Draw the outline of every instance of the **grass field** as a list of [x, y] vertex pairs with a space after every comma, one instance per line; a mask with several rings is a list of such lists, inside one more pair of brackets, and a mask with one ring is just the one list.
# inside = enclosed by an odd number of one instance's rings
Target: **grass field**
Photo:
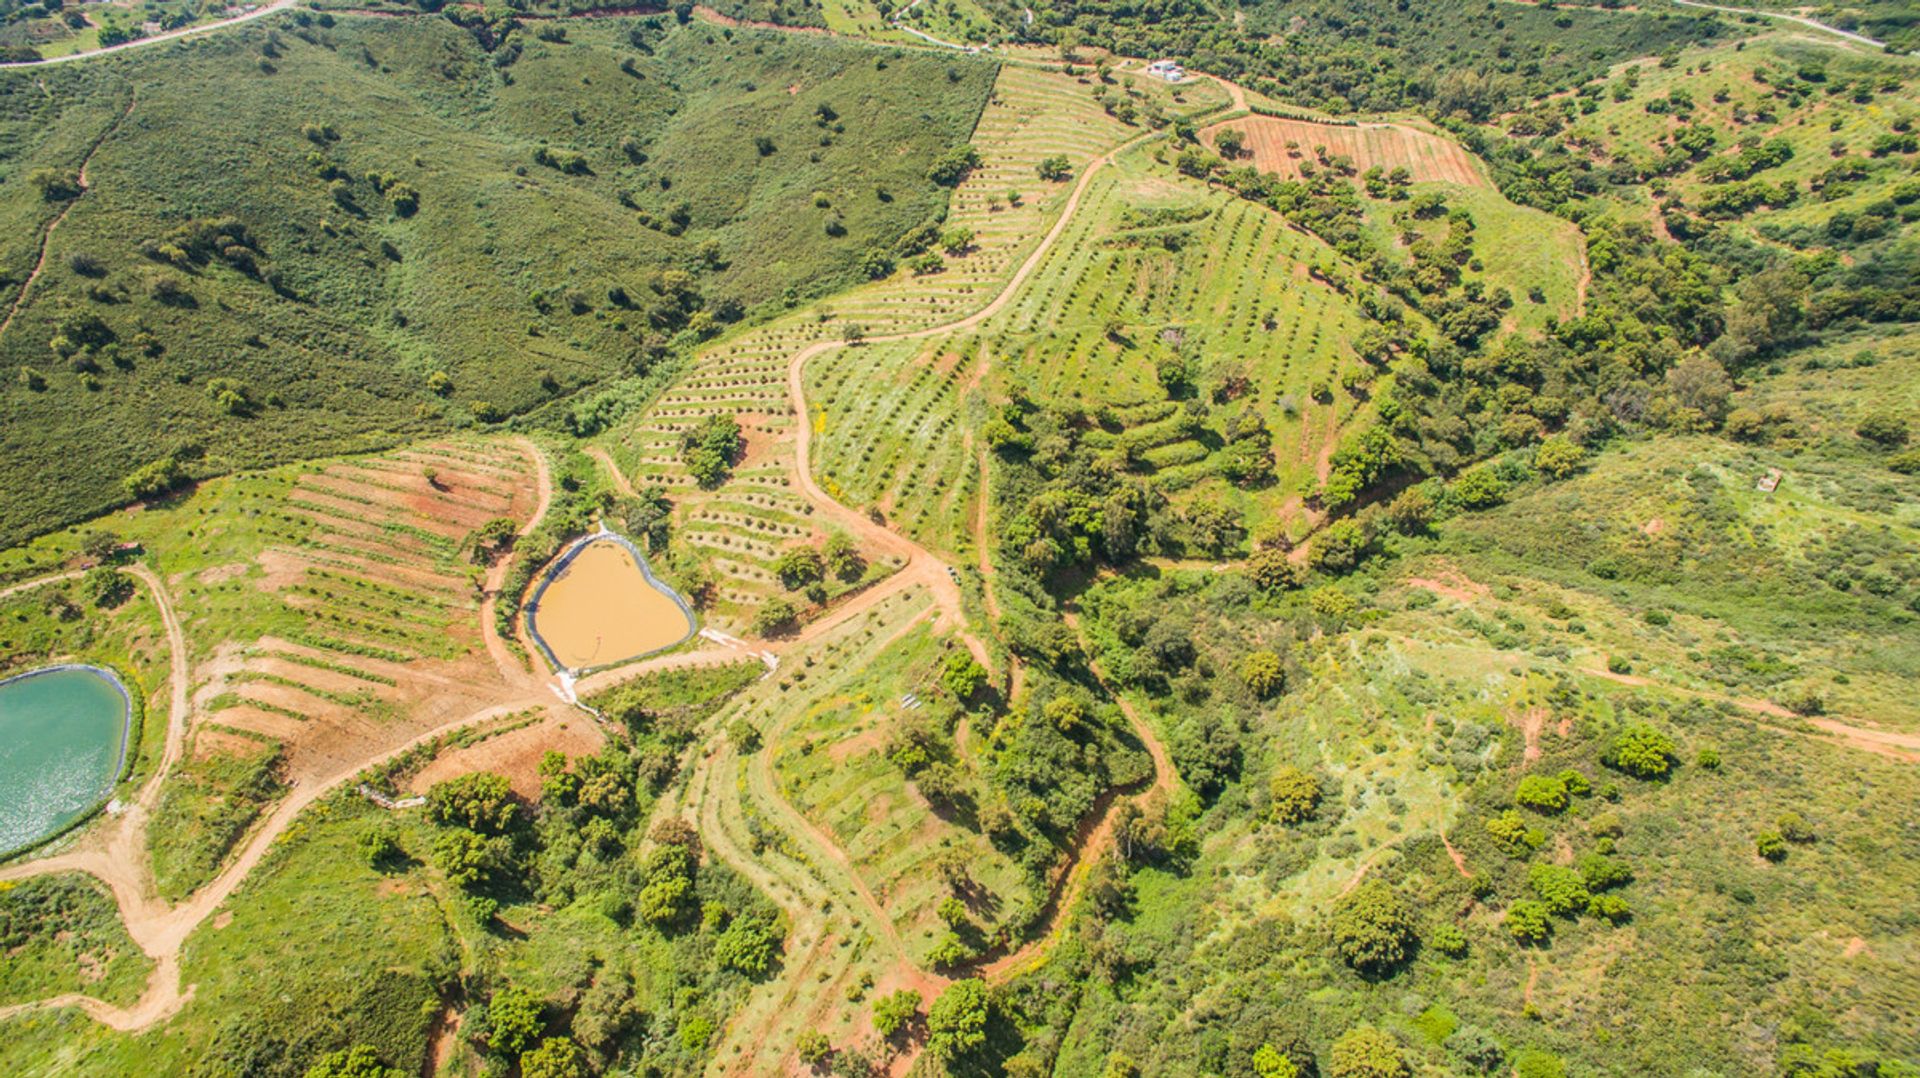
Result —
[[[1752, 40], [1742, 48], [1727, 46], [1689, 51], [1676, 66], [1645, 65], [1618, 72], [1602, 82], [1597, 111], [1575, 117], [1566, 130], [1568, 143], [1589, 149], [1601, 161], [1619, 161], [1639, 171], [1654, 171], [1682, 129], [1690, 125], [1712, 131], [1715, 143], [1702, 161], [1668, 180], [1671, 190], [1691, 206], [1716, 185], [1700, 174], [1719, 158], [1734, 158], [1745, 142], [1782, 140], [1793, 149], [1791, 159], [1753, 174], [1769, 185], [1792, 183], [1800, 195], [1791, 205], [1762, 207], [1743, 217], [1743, 232], [1763, 223], [1778, 226], [1822, 226], [1838, 211], [1858, 212], [1887, 198], [1891, 187], [1912, 175], [1912, 154], [1873, 155], [1873, 142], [1916, 116], [1911, 97], [1912, 65], [1800, 33], [1781, 31]], [[1858, 164], [1864, 175], [1823, 189], [1817, 183], [1823, 174], [1843, 162]], [[1851, 88], [1865, 88], [1872, 100], [1858, 103]], [[1675, 108], [1668, 95], [1681, 92], [1689, 104]]]
[[[1, 73], [0, 272], [26, 300], [0, 342], [9, 421], [0, 441], [20, 480], [6, 487], [0, 534], [14, 538], [123, 501], [121, 477], [154, 459], [176, 454], [196, 476], [399, 442], [422, 433], [521, 413], [651, 363], [652, 349], [750, 310], [825, 294], [851, 281], [862, 253], [940, 215], [948, 193], [927, 177], [929, 160], [970, 137], [995, 69], [986, 61], [666, 20], [606, 19], [569, 23], [562, 41], [523, 28], [490, 52], [445, 19], [299, 16], [63, 69]], [[39, 167], [76, 172], [84, 161], [88, 186], [64, 215], [26, 179]], [[45, 236], [45, 270], [25, 288]]]

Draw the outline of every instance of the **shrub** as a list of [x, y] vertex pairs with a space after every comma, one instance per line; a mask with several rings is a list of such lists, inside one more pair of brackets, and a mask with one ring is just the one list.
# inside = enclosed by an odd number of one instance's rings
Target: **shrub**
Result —
[[1249, 653], [1241, 660], [1239, 672], [1243, 683], [1258, 697], [1264, 699], [1279, 691], [1284, 683], [1284, 670], [1279, 656], [1273, 651], [1264, 649]]
[[1407, 1078], [1410, 1072], [1397, 1043], [1391, 1036], [1373, 1027], [1362, 1025], [1350, 1029], [1335, 1041], [1330, 1051], [1328, 1072], [1329, 1078]]
[[1755, 840], [1755, 849], [1760, 856], [1770, 861], [1777, 862], [1783, 861], [1788, 853], [1788, 846], [1785, 838], [1779, 831], [1770, 830], [1759, 833]]
[[1356, 970], [1375, 975], [1389, 972], [1406, 960], [1417, 942], [1411, 912], [1404, 902], [1386, 884], [1370, 879], [1336, 901], [1333, 919], [1333, 932], [1337, 949], [1345, 961]]
[[1273, 818], [1280, 823], [1290, 825], [1313, 819], [1322, 796], [1321, 786], [1317, 777], [1297, 767], [1286, 765], [1279, 768], [1269, 781]]
[[1856, 433], [1863, 439], [1885, 448], [1893, 448], [1905, 445], [1910, 437], [1908, 425], [1904, 418], [1890, 411], [1877, 411], [1862, 417], [1856, 428]]
[[1567, 785], [1560, 776], [1533, 774], [1520, 779], [1513, 798], [1517, 804], [1550, 815], [1563, 812], [1569, 804]]
[[544, 1003], [525, 988], [515, 985], [508, 985], [496, 991], [488, 1002], [486, 1030], [488, 1046], [496, 1053], [511, 1057], [525, 1054], [534, 1046], [543, 1026]]
[[1300, 567], [1291, 562], [1286, 551], [1275, 548], [1264, 548], [1254, 552], [1247, 562], [1245, 570], [1249, 579], [1264, 592], [1275, 593], [1299, 587], [1304, 577]]
[[1503, 919], [1503, 924], [1517, 941], [1523, 943], [1543, 943], [1551, 936], [1551, 921], [1549, 911], [1545, 904], [1532, 900], [1521, 900], [1510, 906]]
[[990, 1004], [986, 985], [978, 979], [966, 979], [955, 982], [947, 988], [929, 1009], [927, 1021], [928, 1035], [927, 1048], [938, 1060], [949, 1061], [964, 1057], [985, 1043], [985, 1028]]
[[892, 1038], [912, 1021], [918, 1013], [922, 1000], [918, 992], [904, 988], [876, 999], [873, 1010], [873, 1024], [883, 1038]]
[[1633, 723], [1617, 734], [1602, 757], [1607, 765], [1639, 778], [1652, 779], [1664, 777], [1669, 773], [1677, 754], [1677, 745], [1669, 736], [1643, 723]]
[[1050, 155], [1040, 160], [1036, 165], [1036, 173], [1041, 180], [1051, 182], [1061, 181], [1069, 177], [1071, 171], [1070, 160], [1064, 155]]
[[1464, 472], [1453, 481], [1451, 488], [1454, 499], [1462, 506], [1469, 509], [1484, 509], [1499, 505], [1505, 501], [1507, 492], [1506, 484], [1491, 467], [1480, 467]]
[[929, 168], [928, 176], [934, 183], [948, 187], [957, 186], [981, 163], [977, 150], [969, 144], [962, 144], [947, 151], [935, 158]]

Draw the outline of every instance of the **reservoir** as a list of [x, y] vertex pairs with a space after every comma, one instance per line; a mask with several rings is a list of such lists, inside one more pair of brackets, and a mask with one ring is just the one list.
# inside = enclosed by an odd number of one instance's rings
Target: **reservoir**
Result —
[[123, 765], [131, 703], [118, 681], [107, 672], [84, 666], [63, 666], [34, 671], [0, 683], [0, 855], [15, 851], [55, 833], [90, 812], [105, 797], [119, 777]]
[[527, 611], [529, 630], [557, 667], [576, 672], [623, 662], [678, 644], [690, 636], [696, 627], [693, 615], [679, 596], [646, 569], [643, 557], [626, 540], [608, 531], [578, 541], [562, 555], [535, 593]]

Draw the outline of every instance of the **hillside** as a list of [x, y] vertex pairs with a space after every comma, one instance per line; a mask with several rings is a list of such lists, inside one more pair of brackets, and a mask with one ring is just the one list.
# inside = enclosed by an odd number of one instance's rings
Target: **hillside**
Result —
[[[124, 501], [123, 476], [160, 458], [177, 458], [193, 476], [398, 441], [428, 431], [497, 421], [660, 363], [672, 350], [757, 310], [823, 294], [858, 275], [862, 255], [941, 215], [946, 191], [927, 178], [930, 160], [970, 136], [993, 65], [661, 20], [603, 20], [493, 32], [432, 18], [302, 17], [279, 30], [253, 26], [44, 74], [0, 72], [9, 109], [0, 212], [15, 224], [0, 263], [8, 306], [25, 293], [0, 342], [8, 419], [0, 433], [8, 468], [0, 535], [18, 538]], [[85, 181], [43, 193], [33, 176], [71, 176]]]
[[1235, 8], [982, 0], [740, 0], [647, 13], [592, 0], [496, 5], [320, 0], [251, 18], [176, 1], [0, 4], [0, 48], [82, 49], [136, 15], [206, 25], [204, 35], [0, 73], [0, 674], [0, 802], [15, 850], [0, 865], [0, 1071], [24, 1075], [176, 1073], [257, 1078], [760, 1078], [1246, 1078], [1913, 1078], [1920, 1073], [1920, 850], [1909, 809], [1920, 789], [1920, 109], [1906, 13], [1878, 1], [1797, 12], [1661, 4], [1261, 1]]

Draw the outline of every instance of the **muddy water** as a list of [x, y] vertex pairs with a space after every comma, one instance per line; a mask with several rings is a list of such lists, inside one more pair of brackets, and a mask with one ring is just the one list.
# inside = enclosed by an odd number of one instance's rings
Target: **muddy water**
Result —
[[672, 596], [650, 582], [631, 552], [622, 543], [598, 539], [582, 548], [563, 572], [545, 588], [532, 615], [532, 624], [562, 666], [573, 670], [608, 665], [671, 646], [685, 637], [693, 628], [692, 620]]

